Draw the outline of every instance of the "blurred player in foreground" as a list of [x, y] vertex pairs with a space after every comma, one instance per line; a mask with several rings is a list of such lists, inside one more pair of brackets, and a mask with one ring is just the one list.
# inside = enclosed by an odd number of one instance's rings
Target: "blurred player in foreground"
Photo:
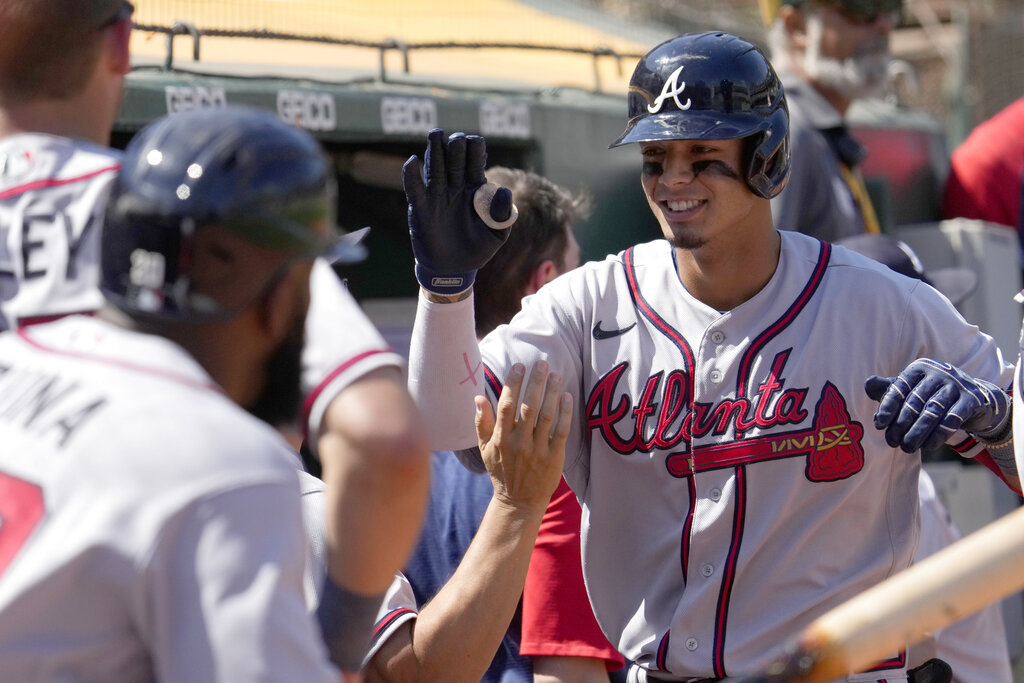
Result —
[[[121, 103], [129, 60], [132, 5], [124, 0], [8, 0], [0, 6], [0, 331], [98, 308], [103, 298], [99, 293], [99, 235], [106, 195], [120, 164], [120, 154], [105, 148]], [[325, 622], [346, 623], [351, 631], [329, 633], [333, 659], [346, 670], [359, 666], [379, 600], [415, 542], [426, 500], [429, 474], [429, 453], [421, 419], [406, 390], [403, 359], [387, 345], [325, 262], [316, 262], [311, 277], [312, 297], [303, 360], [304, 418], [298, 431], [309, 433], [309, 444], [322, 463], [328, 490], [327, 538], [330, 550], [330, 605], [346, 605], [347, 620], [325, 615]]]
[[[113, 183], [102, 236], [102, 290], [109, 303], [95, 316], [74, 315], [0, 334], [2, 417], [0, 421], [0, 479], [3, 489], [3, 552], [0, 563], [0, 668], [10, 680], [143, 681], [337, 681], [302, 597], [305, 544], [296, 478], [297, 457], [271, 425], [289, 418], [299, 405], [301, 352], [314, 258], [346, 250], [335, 233], [329, 172], [315, 140], [271, 115], [247, 110], [224, 110], [214, 119], [199, 111], [158, 120], [138, 136], [127, 154], [131, 164]], [[177, 159], [191, 157], [184, 175]], [[165, 208], [163, 221], [156, 218], [154, 206]]]

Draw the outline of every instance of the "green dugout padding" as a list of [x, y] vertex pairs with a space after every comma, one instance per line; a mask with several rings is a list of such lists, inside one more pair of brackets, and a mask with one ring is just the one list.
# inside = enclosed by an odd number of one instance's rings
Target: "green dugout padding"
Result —
[[405, 215], [406, 206], [400, 178], [401, 163], [411, 155], [422, 153], [426, 132], [434, 127], [483, 134], [488, 138], [489, 165], [507, 165], [536, 171], [575, 191], [584, 189], [592, 194], [593, 214], [576, 230], [586, 259], [596, 259], [659, 234], [639, 186], [639, 154], [632, 148], [609, 150], [606, 146], [620, 133], [625, 121], [625, 98], [571, 89], [499, 88], [473, 81], [417, 82], [411, 78], [382, 82], [364, 73], [331, 71], [331, 78], [303, 78], [245, 71], [238, 67], [200, 63], [192, 70], [139, 67], [129, 75], [123, 104], [114, 132], [114, 145], [123, 147], [136, 131], [158, 116], [190, 108], [243, 104], [269, 110], [311, 132], [324, 144], [339, 174], [339, 221], [348, 229], [370, 225], [369, 260], [344, 272], [356, 298], [398, 298], [416, 295]]

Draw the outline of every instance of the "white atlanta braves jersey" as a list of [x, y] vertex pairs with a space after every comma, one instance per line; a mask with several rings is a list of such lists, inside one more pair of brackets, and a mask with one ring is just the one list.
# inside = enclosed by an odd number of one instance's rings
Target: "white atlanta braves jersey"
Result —
[[305, 548], [295, 457], [275, 431], [233, 404], [184, 350], [160, 338], [127, 332], [90, 317], [74, 316], [0, 335], [0, 588], [0, 668], [6, 681], [336, 681], [302, 595]]
[[[922, 355], [947, 360], [974, 375], [1009, 387], [1013, 374], [992, 340], [964, 321], [942, 294], [858, 255], [798, 233], [783, 232], [778, 270], [761, 292], [733, 310], [720, 313], [690, 295], [678, 279], [672, 247], [661, 239], [569, 272], [526, 299], [518, 317], [488, 335], [479, 348], [492, 401], [512, 363], [547, 360], [575, 396], [577, 414], [567, 446], [565, 476], [583, 506], [582, 543], [584, 577], [599, 624], [620, 651], [659, 679], [676, 680], [754, 673], [764, 668], [784, 641], [821, 613], [910, 564], [918, 538], [918, 456], [889, 448], [871, 422], [876, 405], [862, 388], [869, 374], [893, 376]], [[421, 408], [441, 410], [461, 386], [454, 376]], [[904, 658], [896, 653], [880, 673], [855, 680], [901, 680]], [[432, 304], [421, 301], [421, 311], [443, 307], [449, 329], [456, 310], [472, 311], [472, 303]], [[968, 458], [981, 448], [962, 433], [950, 442]], [[439, 360], [439, 365], [472, 367], [471, 356]], [[412, 381], [428, 366], [411, 358]], [[447, 351], [461, 357], [465, 348]]]
[[41, 134], [21, 134], [0, 140], [0, 330], [15, 327], [20, 323], [72, 313], [95, 310], [102, 300], [94, 285], [98, 280], [98, 236], [105, 200], [120, 163], [119, 153], [89, 143]]

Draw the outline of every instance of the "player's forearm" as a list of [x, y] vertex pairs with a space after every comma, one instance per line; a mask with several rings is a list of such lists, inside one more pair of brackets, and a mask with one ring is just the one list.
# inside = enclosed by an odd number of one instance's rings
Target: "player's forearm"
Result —
[[445, 303], [436, 300], [438, 295], [420, 294], [410, 347], [409, 368], [409, 391], [425, 419], [432, 448], [439, 450], [460, 450], [478, 446], [474, 422], [474, 396], [484, 394], [483, 369], [475, 332], [472, 296]]
[[[410, 647], [401, 648], [401, 656], [414, 662], [415, 678], [384, 678], [367, 680], [419, 680], [478, 681], [483, 676], [503, 638], [520, 599], [532, 550], [543, 514], [543, 507], [523, 508], [508, 507], [492, 499], [477, 533], [455, 573], [432, 600], [421, 610], [413, 628]], [[392, 662], [393, 666], [410, 671], [397, 662]]]
[[381, 369], [341, 393], [327, 409], [324, 428], [318, 443], [325, 484], [328, 571], [333, 580], [348, 590], [366, 595], [384, 592], [404, 564], [417, 538], [429, 491], [429, 451], [422, 422], [402, 382], [400, 372]]

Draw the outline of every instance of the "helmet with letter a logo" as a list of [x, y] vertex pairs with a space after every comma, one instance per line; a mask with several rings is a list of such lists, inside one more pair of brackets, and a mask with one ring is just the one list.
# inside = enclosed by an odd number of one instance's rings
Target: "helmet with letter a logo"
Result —
[[736, 36], [721, 31], [680, 35], [653, 48], [638, 63], [630, 80], [627, 129], [610, 147], [636, 142], [681, 139], [746, 139], [744, 150], [744, 177], [750, 190], [763, 198], [771, 198], [781, 192], [789, 176], [790, 162], [788, 109], [780, 80], [765, 55], [754, 45]]

